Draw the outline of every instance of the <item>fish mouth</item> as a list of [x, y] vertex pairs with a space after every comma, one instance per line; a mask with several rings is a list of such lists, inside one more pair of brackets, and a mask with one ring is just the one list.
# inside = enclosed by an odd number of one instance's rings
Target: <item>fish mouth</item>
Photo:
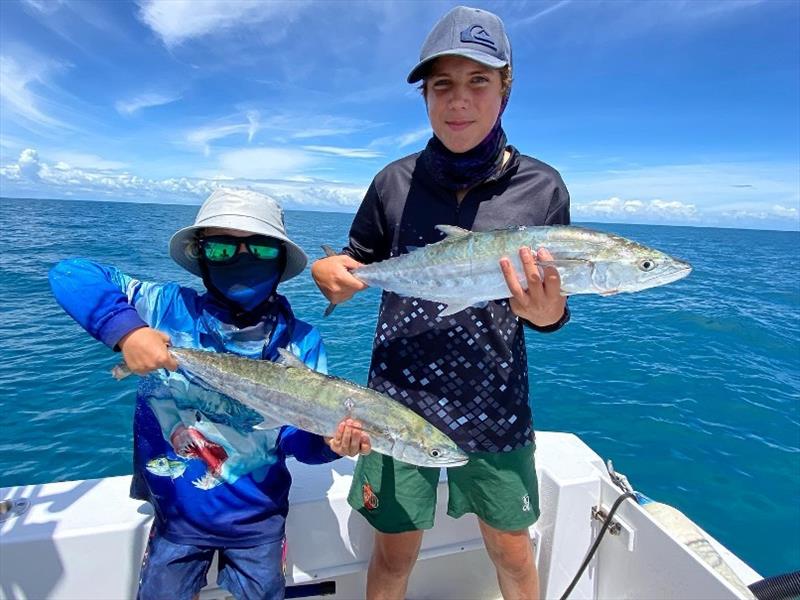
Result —
[[466, 465], [469, 461], [469, 456], [460, 452], [459, 454], [454, 454], [450, 456], [442, 458], [441, 460], [437, 461], [435, 466], [440, 467], [458, 467]]
[[208, 439], [197, 429], [180, 425], [170, 435], [170, 441], [176, 454], [185, 458], [202, 460], [207, 465], [210, 472], [215, 475], [219, 474], [224, 463], [228, 458], [226, 450], [220, 445]]
[[649, 288], [668, 284], [677, 281], [686, 277], [693, 271], [693, 267], [689, 263], [680, 262], [667, 273], [658, 273], [649, 278], [640, 280]]

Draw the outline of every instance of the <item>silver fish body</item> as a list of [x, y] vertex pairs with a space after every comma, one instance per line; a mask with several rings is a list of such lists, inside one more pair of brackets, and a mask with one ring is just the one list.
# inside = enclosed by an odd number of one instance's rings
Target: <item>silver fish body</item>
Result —
[[480, 306], [490, 300], [507, 298], [511, 295], [499, 265], [500, 259], [507, 256], [512, 262], [523, 288], [527, 289], [527, 281], [519, 256], [519, 248], [528, 247], [535, 253], [539, 248], [547, 248], [554, 260], [538, 263], [543, 266], [552, 265], [559, 271], [562, 295], [585, 294], [611, 295], [622, 292], [634, 292], [666, 284], [687, 276], [691, 271], [691, 265], [656, 250], [616, 235], [574, 226], [525, 227], [485, 232], [473, 232], [453, 226], [439, 225], [438, 229], [448, 235], [445, 239], [402, 255], [354, 269], [351, 273], [366, 284], [404, 295], [445, 304], [439, 316], [452, 314], [470, 306]]
[[313, 371], [288, 352], [282, 352], [284, 363], [254, 360], [234, 355], [181, 348], [170, 348], [180, 367], [209, 387], [238, 401], [264, 416], [267, 426], [288, 424], [319, 435], [332, 435], [341, 419], [348, 417], [358, 420], [369, 435], [373, 450], [414, 465], [454, 467], [465, 464], [469, 458], [451, 439], [411, 410], [387, 396], [345, 380]]

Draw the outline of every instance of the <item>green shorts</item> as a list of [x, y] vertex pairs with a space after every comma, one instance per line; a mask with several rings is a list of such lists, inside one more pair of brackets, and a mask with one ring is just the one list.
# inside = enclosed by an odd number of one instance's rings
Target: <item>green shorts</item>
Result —
[[[538, 485], [534, 459], [535, 446], [532, 444], [520, 449], [503, 453], [470, 453], [467, 465], [447, 469], [449, 493], [448, 502], [448, 515], [457, 518], [467, 513], [474, 513], [487, 524], [499, 530], [510, 531], [525, 530], [539, 518]], [[397, 533], [431, 528], [434, 523], [440, 468], [417, 467], [378, 453], [373, 452], [359, 457], [348, 499], [351, 506], [365, 517], [375, 529], [385, 533]]]

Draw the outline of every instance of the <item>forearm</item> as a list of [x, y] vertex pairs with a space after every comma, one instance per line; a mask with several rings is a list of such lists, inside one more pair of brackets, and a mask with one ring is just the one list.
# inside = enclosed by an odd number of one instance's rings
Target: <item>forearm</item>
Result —
[[306, 464], [323, 464], [339, 458], [339, 455], [332, 451], [325, 439], [321, 436], [304, 431], [291, 426], [285, 426], [282, 431], [279, 440], [279, 444], [285, 455], [294, 456], [297, 460]]

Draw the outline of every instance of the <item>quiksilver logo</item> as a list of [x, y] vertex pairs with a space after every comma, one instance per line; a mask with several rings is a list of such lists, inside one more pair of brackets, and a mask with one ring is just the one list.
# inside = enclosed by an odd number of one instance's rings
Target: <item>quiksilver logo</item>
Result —
[[473, 25], [462, 31], [460, 35], [460, 41], [463, 43], [475, 43], [489, 48], [496, 51], [497, 48], [489, 33], [480, 25]]

